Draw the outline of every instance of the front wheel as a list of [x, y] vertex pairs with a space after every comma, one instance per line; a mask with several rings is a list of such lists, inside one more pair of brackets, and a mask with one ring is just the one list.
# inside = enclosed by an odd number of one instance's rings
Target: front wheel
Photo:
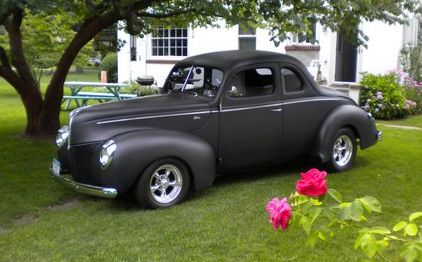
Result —
[[135, 199], [142, 205], [148, 208], [159, 208], [168, 207], [182, 202], [186, 197], [189, 191], [190, 183], [189, 171], [185, 164], [177, 159], [170, 158], [166, 158], [155, 161], [146, 168], [139, 179], [135, 189]]
[[353, 131], [347, 128], [342, 128], [337, 131], [331, 146], [331, 156], [330, 160], [327, 164], [329, 169], [335, 172], [340, 172], [349, 169], [353, 164], [357, 149], [356, 144], [356, 137]]

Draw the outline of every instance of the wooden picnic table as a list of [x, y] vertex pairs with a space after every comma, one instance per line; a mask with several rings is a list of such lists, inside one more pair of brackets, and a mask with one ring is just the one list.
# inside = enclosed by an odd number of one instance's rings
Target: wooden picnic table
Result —
[[[70, 88], [71, 94], [63, 96], [63, 100], [62, 103], [66, 103], [65, 106], [65, 110], [69, 109], [70, 104], [73, 99], [78, 107], [86, 105], [89, 100], [96, 100], [101, 102], [106, 101], [127, 99], [136, 97], [136, 95], [130, 94], [123, 94], [120, 92], [122, 87], [126, 87], [130, 85], [126, 84], [116, 83], [87, 82], [71, 81], [73, 82], [65, 82], [64, 87]], [[104, 88], [108, 91], [106, 93], [102, 92], [86, 92], [80, 91], [85, 88], [97, 89], [100, 88]]]

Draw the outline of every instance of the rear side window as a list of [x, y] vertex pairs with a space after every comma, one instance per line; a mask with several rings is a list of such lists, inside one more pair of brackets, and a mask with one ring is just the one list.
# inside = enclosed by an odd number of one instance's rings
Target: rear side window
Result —
[[256, 68], [238, 72], [240, 73], [236, 74], [231, 83], [227, 92], [228, 96], [233, 97], [250, 97], [259, 96], [270, 95], [274, 93], [274, 76], [272, 70], [269, 68]]
[[301, 79], [295, 72], [288, 68], [283, 68], [281, 72], [282, 74], [282, 78], [284, 78], [284, 87], [285, 93], [291, 93], [300, 92], [304, 90], [303, 82]]

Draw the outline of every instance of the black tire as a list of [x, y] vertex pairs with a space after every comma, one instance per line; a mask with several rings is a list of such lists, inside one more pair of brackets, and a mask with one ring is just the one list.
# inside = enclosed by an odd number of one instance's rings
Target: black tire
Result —
[[336, 172], [341, 172], [351, 168], [353, 165], [354, 160], [356, 156], [357, 146], [355, 133], [349, 128], [340, 128], [336, 133], [331, 142], [330, 147], [330, 160], [326, 164], [326, 168], [331, 171]]
[[185, 164], [179, 160], [172, 158], [164, 158], [155, 161], [144, 170], [139, 178], [134, 190], [134, 194], [136, 201], [144, 207], [153, 209], [169, 207], [177, 204], [183, 201], [188, 196], [191, 181], [190, 180], [189, 171]]

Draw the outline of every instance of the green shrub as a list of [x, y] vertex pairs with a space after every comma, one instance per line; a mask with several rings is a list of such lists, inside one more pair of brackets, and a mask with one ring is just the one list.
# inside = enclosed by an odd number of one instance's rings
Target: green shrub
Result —
[[410, 112], [406, 107], [406, 100], [404, 88], [397, 81], [396, 75], [393, 72], [385, 75], [377, 75], [365, 73], [360, 83], [362, 87], [361, 102], [362, 108], [371, 113], [375, 118], [382, 119], [393, 119], [402, 118], [408, 115]]
[[126, 86], [123, 90], [122, 88], [122, 92], [126, 93], [135, 94], [138, 96], [146, 96], [151, 95], [158, 94], [158, 90], [156, 88], [149, 86], [142, 86], [140, 85], [136, 82], [131, 82], [127, 88]]
[[102, 71], [107, 71], [107, 79], [109, 83], [116, 83], [118, 79], [117, 72], [118, 63], [117, 60], [117, 54], [115, 53], [108, 53], [104, 58], [99, 66], [99, 70]]

